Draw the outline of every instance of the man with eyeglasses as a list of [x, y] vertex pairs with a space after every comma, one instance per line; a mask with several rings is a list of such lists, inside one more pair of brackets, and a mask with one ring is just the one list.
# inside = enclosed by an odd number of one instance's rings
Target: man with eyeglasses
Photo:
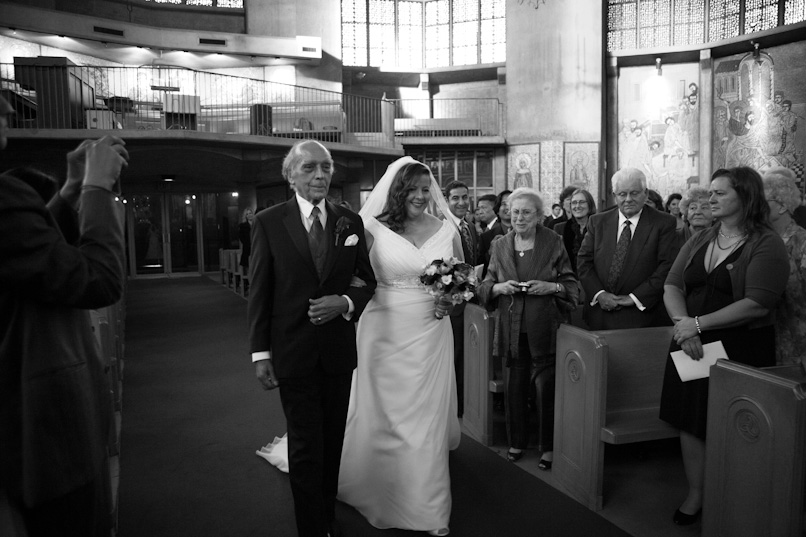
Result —
[[637, 168], [624, 168], [611, 178], [617, 207], [591, 216], [577, 258], [578, 275], [587, 296], [584, 311], [584, 318], [591, 330], [622, 329], [669, 325], [670, 321], [663, 305], [663, 285], [676, 255], [675, 238], [676, 221], [673, 216], [645, 205], [647, 198], [646, 176]]

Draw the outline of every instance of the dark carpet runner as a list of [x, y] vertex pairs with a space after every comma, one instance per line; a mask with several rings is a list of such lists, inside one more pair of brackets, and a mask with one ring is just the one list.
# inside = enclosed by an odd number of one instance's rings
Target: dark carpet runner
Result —
[[[296, 536], [288, 477], [254, 453], [286, 429], [278, 394], [264, 392], [255, 378], [248, 351], [245, 300], [204, 276], [131, 282], [128, 289], [123, 404], [119, 525], [121, 537], [151, 537]], [[457, 537], [628, 536], [622, 530], [466, 436], [457, 450], [451, 454], [453, 505], [450, 534]], [[353, 508], [339, 503], [336, 514], [346, 537], [421, 535], [416, 532], [374, 529]]]

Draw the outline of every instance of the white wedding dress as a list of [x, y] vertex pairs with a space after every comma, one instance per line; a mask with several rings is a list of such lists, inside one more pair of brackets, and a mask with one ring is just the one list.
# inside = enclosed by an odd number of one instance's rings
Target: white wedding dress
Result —
[[434, 299], [419, 282], [419, 277], [426, 265], [435, 259], [452, 256], [455, 230], [446, 222], [420, 249], [373, 218], [368, 218], [365, 223], [374, 240], [369, 256], [379, 285], [360, 319], [357, 333], [358, 365], [354, 374], [340, 472], [338, 499], [357, 508], [374, 527], [419, 530], [432, 530], [449, 527], [451, 501], [448, 453], [459, 445], [460, 428], [457, 416], [456, 382], [453, 361], [453, 337], [449, 318], [436, 319]]

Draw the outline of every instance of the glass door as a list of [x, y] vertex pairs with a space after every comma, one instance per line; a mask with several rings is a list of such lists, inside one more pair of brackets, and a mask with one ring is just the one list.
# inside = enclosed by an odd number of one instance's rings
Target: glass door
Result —
[[199, 272], [200, 260], [204, 255], [199, 249], [202, 239], [202, 230], [197, 226], [198, 218], [197, 194], [155, 193], [129, 196], [125, 199], [128, 210], [127, 217], [128, 266], [130, 274], [139, 275], [167, 274], [189, 272]]

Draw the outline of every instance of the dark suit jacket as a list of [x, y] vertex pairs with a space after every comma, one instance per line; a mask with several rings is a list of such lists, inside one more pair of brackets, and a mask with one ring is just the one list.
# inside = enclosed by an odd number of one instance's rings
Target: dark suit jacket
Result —
[[[18, 179], [4, 175], [0, 177], [0, 354], [0, 486], [30, 507], [63, 495], [97, 478], [105, 461], [106, 443], [111, 411], [109, 388], [93, 334], [88, 309], [112, 305], [121, 298], [123, 287], [123, 230], [120, 204], [115, 203], [113, 194], [100, 190], [89, 190], [82, 193], [79, 220], [59, 196], [53, 199], [49, 210], [35, 190]], [[59, 226], [77, 239], [76, 245], [68, 244]]]
[[495, 222], [492, 228], [482, 233], [479, 238], [479, 252], [478, 263], [484, 265], [483, 275], [485, 274], [490, 260], [490, 247], [492, 242], [495, 238], [506, 234], [500, 219]]
[[[250, 291], [248, 309], [251, 352], [271, 351], [275, 373], [280, 378], [311, 376], [320, 364], [326, 374], [342, 374], [351, 372], [356, 367], [356, 345], [354, 324], [374, 293], [376, 281], [370, 264], [362, 220], [358, 215], [346, 209], [327, 202], [327, 221], [325, 232], [329, 247], [322, 279], [317, 274], [308, 244], [307, 233], [301, 219], [299, 206], [295, 197], [287, 202], [262, 211], [254, 219], [252, 229], [252, 250], [250, 260]], [[310, 299], [332, 294], [349, 296], [356, 307], [350, 322], [340, 316], [322, 325], [316, 326], [311, 323], [307, 314]], [[353, 274], [367, 283], [366, 287], [349, 287]], [[337, 223], [343, 217], [348, 225], [338, 234], [334, 233]], [[345, 246], [345, 240], [355, 234], [359, 242], [354, 246]]]
[[[577, 271], [586, 295], [585, 319], [592, 330], [635, 328], [670, 324], [662, 300], [664, 282], [677, 253], [676, 244], [676, 220], [673, 216], [645, 206], [634, 231], [622, 272], [615, 289], [607, 289], [606, 284], [617, 241], [618, 209], [614, 208], [591, 216], [588, 222], [587, 231], [577, 256]], [[618, 295], [634, 294], [646, 308], [642, 313], [636, 306], [609, 312], [603, 311], [598, 305], [591, 307], [590, 301], [596, 293], [603, 289]]]

